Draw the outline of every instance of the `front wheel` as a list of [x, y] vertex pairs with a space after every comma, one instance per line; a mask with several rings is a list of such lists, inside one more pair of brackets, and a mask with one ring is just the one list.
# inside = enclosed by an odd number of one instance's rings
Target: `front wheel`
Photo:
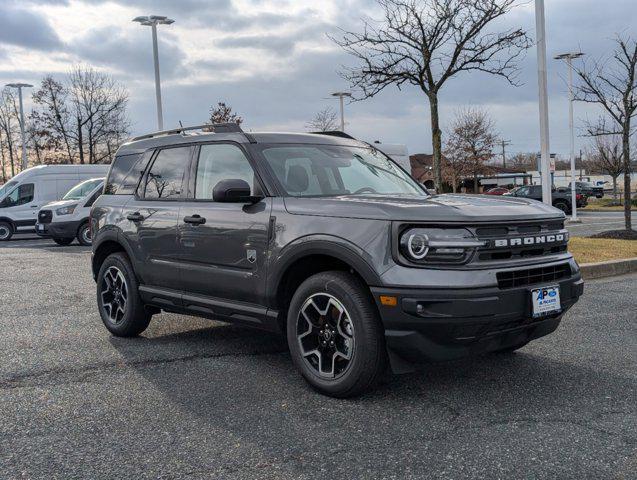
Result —
[[121, 337], [131, 337], [139, 335], [148, 327], [152, 315], [146, 310], [138, 293], [138, 283], [133, 269], [127, 257], [122, 253], [113, 253], [106, 258], [99, 271], [97, 281], [97, 301], [100, 315], [105, 326], [113, 335]]
[[90, 225], [88, 222], [84, 222], [78, 229], [77, 238], [80, 245], [87, 246], [92, 246], [92, 241]]
[[10, 240], [13, 234], [13, 230], [12, 225], [6, 222], [0, 222], [0, 241], [6, 241]]
[[55, 243], [61, 246], [66, 246], [70, 245], [73, 241], [75, 239], [71, 238], [58, 238], [54, 237], [53, 240]]
[[376, 307], [366, 286], [357, 278], [345, 272], [333, 271], [316, 274], [302, 283], [295, 293], [289, 307], [287, 323], [287, 338], [293, 361], [302, 375], [313, 388], [326, 395], [342, 398], [357, 396], [374, 388], [381, 379], [387, 368], [387, 358], [383, 331]]

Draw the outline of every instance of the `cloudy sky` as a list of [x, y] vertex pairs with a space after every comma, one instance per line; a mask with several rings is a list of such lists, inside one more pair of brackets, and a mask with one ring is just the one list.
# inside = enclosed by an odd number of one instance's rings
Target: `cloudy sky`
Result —
[[[246, 129], [301, 131], [314, 113], [328, 106], [338, 107], [336, 101], [328, 98], [330, 92], [348, 88], [337, 72], [343, 66], [354, 62], [326, 37], [340, 28], [358, 30], [361, 17], [380, 18], [374, 0], [0, 0], [0, 84], [19, 80], [35, 84], [47, 73], [62, 78], [73, 64], [84, 63], [110, 73], [129, 89], [132, 133], [142, 133], [156, 128], [150, 29], [131, 22], [134, 16], [152, 14], [172, 16], [177, 23], [160, 27], [160, 57], [165, 127], [203, 122], [210, 106], [220, 100], [228, 103], [245, 118]], [[503, 138], [511, 141], [510, 152], [539, 150], [536, 61], [534, 47], [521, 63], [520, 87], [509, 86], [505, 81], [479, 73], [464, 74], [449, 81], [441, 95], [441, 122], [447, 125], [457, 108], [467, 105], [481, 105], [491, 113]], [[564, 51], [581, 49], [589, 58], [605, 56], [612, 47], [612, 38], [617, 32], [637, 37], [637, 10], [634, 0], [546, 0], [547, 46], [549, 58]], [[427, 100], [418, 89], [389, 89], [372, 99], [347, 105], [347, 131], [362, 139], [406, 144], [411, 152], [432, 152]], [[551, 151], [564, 154], [568, 153], [566, 79], [565, 65], [550, 59], [549, 72]], [[528, 1], [511, 13], [502, 26], [521, 26], [535, 38], [533, 1]], [[576, 126], [597, 114], [595, 109], [576, 104]], [[588, 140], [577, 138], [576, 148], [584, 147]]]

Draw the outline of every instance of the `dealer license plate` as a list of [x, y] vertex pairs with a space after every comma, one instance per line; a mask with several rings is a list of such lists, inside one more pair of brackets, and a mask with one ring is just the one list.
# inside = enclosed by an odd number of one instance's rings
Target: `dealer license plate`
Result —
[[532, 303], [533, 317], [541, 317], [555, 312], [559, 312], [561, 308], [559, 286], [550, 286], [536, 289], [533, 289], [531, 293], [532, 299]]

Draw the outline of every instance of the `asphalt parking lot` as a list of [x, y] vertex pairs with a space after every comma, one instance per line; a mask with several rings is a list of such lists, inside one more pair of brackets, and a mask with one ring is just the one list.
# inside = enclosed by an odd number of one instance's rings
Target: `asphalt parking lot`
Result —
[[94, 285], [89, 272], [89, 250], [78, 246], [63, 247], [27, 238], [0, 245], [0, 479], [27, 478], [331, 478], [565, 478], [626, 479], [637, 477], [637, 275], [587, 283], [584, 298], [568, 313], [559, 330], [511, 355], [494, 355], [425, 367], [420, 373], [394, 378], [373, 394], [354, 400], [335, 400], [313, 393], [294, 371], [284, 343], [275, 336], [213, 322], [166, 314], [159, 315], [140, 339], [118, 339], [110, 336], [102, 326], [95, 307]]

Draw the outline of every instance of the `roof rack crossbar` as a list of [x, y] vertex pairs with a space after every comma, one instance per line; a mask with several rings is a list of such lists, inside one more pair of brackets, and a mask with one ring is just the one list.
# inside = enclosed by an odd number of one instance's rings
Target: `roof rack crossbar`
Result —
[[222, 133], [244, 133], [240, 126], [235, 123], [219, 123], [215, 124], [207, 124], [194, 126], [182, 127], [154, 132], [132, 138], [130, 141], [135, 141], [153, 138], [160, 136], [176, 134], [182, 134], [187, 131], [200, 130], [207, 130], [211, 132]]
[[332, 136], [356, 140], [356, 138], [342, 131], [336, 130], [334, 131], [325, 131], [309, 132], [313, 134]]

